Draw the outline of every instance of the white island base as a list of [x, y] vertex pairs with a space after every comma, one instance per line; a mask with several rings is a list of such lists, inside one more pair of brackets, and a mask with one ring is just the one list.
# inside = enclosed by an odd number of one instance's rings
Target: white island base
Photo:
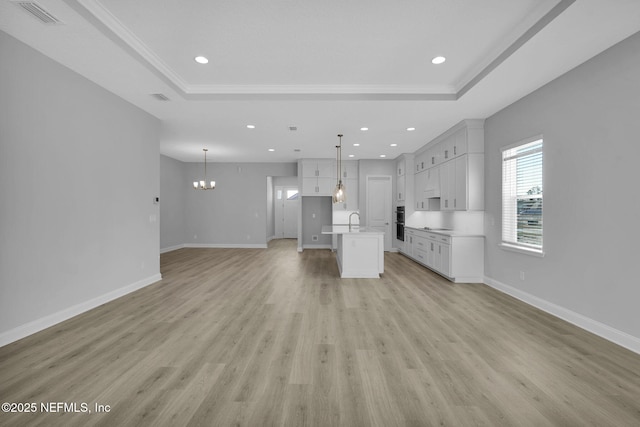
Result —
[[384, 233], [364, 227], [354, 227], [350, 230], [348, 226], [322, 226], [322, 234], [337, 234], [337, 245], [336, 258], [341, 278], [379, 278], [380, 274], [384, 272]]

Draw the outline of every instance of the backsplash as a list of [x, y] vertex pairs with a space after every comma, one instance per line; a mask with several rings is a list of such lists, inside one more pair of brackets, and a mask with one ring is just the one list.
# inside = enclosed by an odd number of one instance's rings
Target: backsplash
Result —
[[444, 212], [440, 211], [417, 211], [406, 217], [406, 224], [408, 227], [421, 228], [425, 227], [436, 228], [446, 228], [461, 232], [476, 234], [484, 234], [484, 211], [448, 211]]

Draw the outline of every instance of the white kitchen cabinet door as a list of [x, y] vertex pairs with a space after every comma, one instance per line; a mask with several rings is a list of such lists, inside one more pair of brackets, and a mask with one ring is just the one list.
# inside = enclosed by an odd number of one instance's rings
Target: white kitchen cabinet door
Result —
[[427, 168], [429, 167], [428, 158], [428, 150], [421, 153], [415, 157], [415, 172], [417, 173], [423, 171]]
[[345, 188], [346, 198], [346, 203], [341, 203], [333, 204], [333, 211], [358, 211], [358, 196], [359, 192], [358, 187], [358, 179], [353, 179], [349, 178], [347, 179], [343, 179], [343, 183]]
[[406, 188], [406, 176], [404, 175], [400, 175], [402, 176], [397, 176], [396, 181], [396, 199], [399, 203], [400, 202], [404, 201], [406, 196], [405, 192]]
[[413, 257], [414, 234], [410, 231], [406, 231], [406, 228], [405, 231], [405, 238], [404, 253], [409, 256]]
[[318, 177], [324, 177], [337, 179], [336, 171], [335, 168], [336, 168], [335, 161], [331, 160], [318, 160], [317, 165]]
[[467, 153], [467, 129], [463, 128], [456, 132], [453, 136], [453, 142], [452, 151], [453, 157], [457, 157], [463, 155]]
[[424, 210], [428, 209], [428, 204], [425, 199], [425, 193], [427, 178], [427, 172], [425, 171], [414, 174], [414, 193], [416, 204], [416, 210]]
[[454, 193], [453, 206], [454, 210], [466, 211], [468, 207], [468, 188], [467, 184], [468, 176], [468, 159], [467, 155], [457, 157], [454, 161], [455, 163], [455, 172]]
[[450, 245], [443, 243], [437, 243], [437, 252], [436, 256], [435, 269], [442, 274], [448, 277], [452, 276], [451, 275], [450, 262]]
[[398, 177], [403, 176], [405, 176], [406, 172], [406, 161], [404, 157], [401, 157], [396, 163], [396, 167], [397, 175]]
[[425, 199], [431, 198], [440, 197], [440, 166], [436, 166], [428, 169], [425, 173], [427, 174], [426, 179], [424, 194]]
[[358, 179], [358, 166], [357, 162], [353, 161], [342, 161], [341, 176], [343, 180], [350, 179]]
[[455, 186], [455, 161], [450, 161], [440, 164], [440, 195], [441, 203], [440, 208], [444, 211], [449, 211], [454, 210]]

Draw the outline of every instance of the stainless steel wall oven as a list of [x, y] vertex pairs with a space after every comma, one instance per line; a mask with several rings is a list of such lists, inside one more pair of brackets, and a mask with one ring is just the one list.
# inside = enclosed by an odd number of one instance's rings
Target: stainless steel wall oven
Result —
[[396, 214], [396, 222], [395, 220], [396, 227], [396, 231], [397, 239], [404, 242], [404, 237], [405, 215], [405, 206], [398, 206], [395, 212]]

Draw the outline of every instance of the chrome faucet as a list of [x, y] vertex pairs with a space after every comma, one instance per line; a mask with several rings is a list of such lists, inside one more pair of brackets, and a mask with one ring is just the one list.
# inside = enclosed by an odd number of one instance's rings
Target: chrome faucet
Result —
[[360, 216], [358, 212], [356, 210], [349, 215], [349, 231], [351, 231], [352, 227], [352, 217], [354, 214], [358, 216], [359, 222], [360, 220]]

